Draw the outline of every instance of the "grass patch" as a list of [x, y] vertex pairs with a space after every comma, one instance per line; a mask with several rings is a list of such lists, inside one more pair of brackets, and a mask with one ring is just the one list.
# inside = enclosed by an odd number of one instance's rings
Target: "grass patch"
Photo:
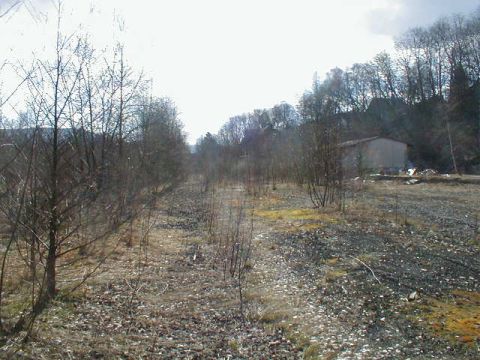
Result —
[[342, 269], [335, 269], [333, 270], [327, 271], [324, 278], [326, 282], [333, 282], [337, 280], [339, 278], [347, 275], [348, 273], [346, 270]]
[[313, 220], [334, 223], [338, 222], [337, 218], [329, 214], [321, 213], [317, 210], [313, 209], [281, 209], [277, 210], [255, 210], [254, 213], [257, 216], [271, 220], [287, 220], [292, 221], [309, 220]]
[[292, 233], [309, 232], [314, 231], [320, 229], [324, 227], [324, 224], [320, 224], [320, 223], [315, 222], [313, 223], [291, 223], [284, 226], [278, 226], [278, 229], [283, 232], [288, 233]]
[[335, 257], [331, 258], [324, 260], [324, 263], [327, 265], [333, 266], [337, 264], [339, 262], [339, 258], [338, 257]]
[[304, 352], [303, 357], [306, 360], [315, 360], [320, 359], [320, 345], [318, 344], [311, 344], [306, 348]]
[[57, 319], [62, 320], [69, 319], [76, 309], [76, 304], [72, 302], [62, 302], [54, 300], [51, 305], [46, 311], [41, 314], [42, 318], [47, 319]]
[[19, 298], [6, 300], [2, 305], [2, 315], [6, 318], [12, 318], [21, 314], [25, 311], [32, 309], [31, 300], [28, 295], [26, 295]]
[[302, 350], [307, 349], [310, 345], [310, 338], [303, 333], [297, 330], [288, 333], [287, 336], [288, 340], [290, 340], [298, 349]]
[[82, 301], [86, 299], [87, 292], [87, 288], [83, 287], [85, 288], [78, 289], [72, 292], [70, 289], [64, 289], [60, 290], [55, 298], [55, 301], [65, 303], [77, 303]]
[[290, 314], [286, 310], [278, 309], [267, 309], [259, 315], [259, 320], [262, 322], [272, 324], [277, 323], [288, 318], [289, 318]]
[[285, 294], [284, 296], [275, 292], [270, 291], [271, 287], [265, 285], [265, 279], [259, 279], [256, 288], [248, 290], [245, 297], [249, 301], [251, 311], [248, 316], [250, 320], [261, 323], [263, 328], [269, 331], [281, 330], [286, 338], [291, 342], [294, 347], [300, 351], [308, 352], [309, 355], [303, 357], [307, 359], [314, 359], [318, 358], [319, 347], [312, 345], [310, 334], [315, 331], [307, 320], [303, 316], [301, 307], [297, 308], [301, 303], [301, 298], [294, 297]]
[[314, 209], [305, 209], [288, 209], [266, 210], [255, 210], [253, 215], [272, 221], [281, 221], [285, 223], [277, 227], [281, 231], [288, 233], [308, 232], [323, 228], [327, 224], [335, 224], [341, 222], [337, 214], [331, 213], [320, 212]]
[[263, 196], [258, 197], [255, 201], [255, 206], [258, 207], [264, 207], [273, 206], [277, 205], [283, 201], [283, 199], [278, 195], [269, 193]]
[[480, 246], [480, 235], [477, 235], [477, 236], [471, 239], [467, 242], [468, 245], [478, 247]]
[[460, 290], [453, 290], [450, 298], [443, 300], [431, 300], [428, 304], [421, 307], [420, 319], [426, 321], [428, 327], [434, 335], [445, 338], [453, 342], [459, 342], [473, 347], [480, 338], [480, 293]]
[[239, 351], [240, 346], [237, 340], [235, 339], [231, 339], [228, 344], [230, 348], [233, 352], [238, 353]]
[[376, 260], [378, 257], [379, 256], [375, 253], [366, 253], [359, 255], [357, 258], [362, 261], [368, 263], [369, 263]]

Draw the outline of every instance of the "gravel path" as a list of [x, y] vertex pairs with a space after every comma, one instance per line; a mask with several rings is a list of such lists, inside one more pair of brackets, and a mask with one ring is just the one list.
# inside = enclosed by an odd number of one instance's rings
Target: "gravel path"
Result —
[[[422, 325], [423, 308], [430, 306], [432, 302], [451, 297], [451, 293], [460, 290], [476, 294], [479, 290], [479, 247], [471, 242], [473, 221], [465, 214], [476, 214], [475, 201], [480, 198], [478, 186], [469, 188], [434, 185], [415, 188], [393, 184], [382, 184], [365, 192], [361, 206], [353, 208], [333, 222], [325, 223], [313, 230], [290, 232], [278, 231], [287, 219], [276, 220], [258, 219], [257, 252], [252, 291], [257, 294], [259, 318], [272, 318], [276, 326], [284, 327], [294, 338], [302, 337], [306, 354], [310, 352], [321, 357], [340, 359], [397, 359], [413, 358], [471, 359], [479, 357], [478, 338], [467, 346], [441, 338]], [[308, 198], [290, 190], [282, 194], [283, 201], [268, 208], [281, 210], [309, 207]], [[467, 218], [466, 222], [450, 222], [445, 220], [454, 216]], [[416, 295], [413, 303], [406, 300], [414, 291]], [[398, 211], [396, 223], [394, 211]]]

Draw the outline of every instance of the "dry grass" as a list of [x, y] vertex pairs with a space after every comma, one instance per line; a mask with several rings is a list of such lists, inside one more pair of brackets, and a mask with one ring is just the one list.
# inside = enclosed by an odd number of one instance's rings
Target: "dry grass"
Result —
[[345, 216], [348, 221], [352, 222], [359, 221], [357, 222], [369, 223], [373, 220], [377, 221], [381, 223], [395, 224], [399, 226], [407, 226], [418, 229], [429, 229], [436, 230], [435, 225], [426, 223], [419, 218], [416, 218], [409, 216], [401, 211], [396, 212], [386, 212], [381, 210], [373, 203], [355, 201], [348, 204]]
[[[210, 268], [203, 270], [203, 259], [197, 258], [197, 263], [189, 266], [187, 251], [192, 245], [206, 242], [200, 236], [182, 228], [154, 228], [150, 234], [147, 248], [140, 244], [143, 239], [141, 218], [133, 224], [132, 243], [129, 247], [125, 239], [130, 238], [130, 229], [128, 224], [117, 233], [89, 249], [90, 256], [82, 258], [75, 252], [70, 259], [77, 257], [79, 261], [69, 268], [59, 270], [59, 294], [37, 320], [27, 352], [40, 359], [40, 354], [49, 352], [49, 358], [65, 358], [65, 350], [79, 358], [91, 358], [91, 350], [100, 354], [108, 354], [107, 358], [116, 358], [125, 353], [139, 359], [148, 346], [152, 346], [153, 337], [141, 334], [142, 329], [157, 329], [172, 321], [179, 325], [187, 312], [190, 318], [200, 317], [199, 313], [206, 310], [199, 307], [197, 297], [203, 301], [208, 301], [220, 311], [237, 307], [237, 299], [225, 295], [223, 279]], [[28, 292], [17, 292], [4, 300], [3, 315], [12, 318], [29, 306]], [[74, 292], [68, 290], [82, 278], [86, 269], [96, 265], [100, 259], [99, 250], [106, 254], [112, 254], [85, 285]], [[156, 224], [176, 224], [180, 218], [161, 214]], [[99, 332], [109, 333], [109, 337], [94, 336]], [[198, 255], [208, 259], [202, 248]], [[176, 307], [181, 308], [184, 313], [177, 314]], [[201, 270], [204, 276], [198, 277]]]
[[285, 233], [289, 233], [293, 234], [303, 232], [312, 232], [316, 230], [324, 228], [325, 226], [324, 224], [318, 223], [312, 222], [314, 223], [305, 223], [301, 222], [303, 223], [290, 223], [283, 225], [279, 225], [275, 228], [280, 232]]
[[260, 313], [256, 320], [258, 320], [264, 323], [270, 324], [274, 324], [284, 321], [282, 320], [286, 320], [290, 317], [291, 313], [286, 309], [279, 308], [273, 307], [271, 307], [266, 309]]
[[320, 359], [320, 352], [321, 348], [319, 344], [311, 344], [305, 349], [303, 357], [306, 360], [315, 360]]
[[322, 228], [329, 224], [333, 224], [338, 223], [342, 220], [338, 214], [333, 212], [321, 212], [315, 209], [301, 208], [282, 208], [284, 209], [266, 210], [255, 210], [254, 213], [257, 217], [270, 221], [275, 222], [275, 226], [277, 230], [284, 233], [288, 233], [311, 232]]
[[[248, 315], [252, 321], [263, 323], [265, 327], [273, 330], [280, 329], [284, 332], [286, 337], [294, 344], [297, 349], [304, 350], [310, 345], [310, 338], [308, 335], [308, 325], [303, 322], [302, 317], [298, 315], [301, 310], [299, 306], [301, 299], [296, 299], [290, 295], [288, 299], [282, 294], [277, 293], [268, 287], [256, 287], [248, 293], [247, 298], [251, 308], [256, 310]], [[252, 304], [258, 304], [256, 308]]]
[[362, 253], [364, 254], [360, 254], [357, 258], [362, 261], [368, 263], [374, 261], [378, 259], [378, 254], [374, 253]]
[[323, 221], [333, 223], [337, 222], [338, 218], [335, 217], [330, 214], [322, 213], [314, 209], [302, 208], [304, 209], [292, 209], [288, 209], [268, 210], [255, 210], [255, 215], [270, 220], [278, 221], [279, 220], [295, 221], [310, 220]]
[[254, 203], [256, 208], [266, 208], [278, 205], [284, 202], [284, 198], [280, 195], [269, 192], [259, 197], [254, 199]]
[[337, 279], [345, 276], [349, 273], [344, 269], [338, 268], [339, 269], [335, 269], [327, 271], [324, 278], [326, 282], [333, 282], [337, 280]]
[[[120, 229], [107, 237], [89, 245], [86, 251], [86, 255], [81, 255], [77, 249], [57, 259], [57, 295], [48, 307], [39, 317], [40, 321], [36, 322], [40, 330], [47, 319], [52, 316], [61, 320], [74, 310], [72, 303], [85, 300], [89, 287], [110, 281], [112, 275], [108, 274], [113, 263], [121, 259], [123, 263], [133, 264], [139, 253], [141, 219], [134, 222], [131, 247], [127, 247], [125, 238], [130, 238], [129, 224], [122, 225]], [[5, 276], [4, 291], [1, 311], [2, 319], [8, 326], [13, 325], [20, 316], [30, 311], [32, 307], [32, 285], [31, 276], [20, 251], [12, 252], [8, 259]], [[38, 281], [42, 280], [43, 270], [42, 265], [38, 263], [37, 270]], [[129, 269], [123, 265], [119, 278], [126, 278]], [[35, 282], [36, 289], [40, 286]], [[50, 330], [46, 328], [42, 330]]]
[[335, 258], [330, 258], [325, 260], [324, 263], [327, 265], [333, 266], [337, 264], [338, 263], [340, 259], [337, 257], [333, 257]]
[[473, 346], [480, 340], [480, 293], [460, 290], [453, 290], [448, 299], [440, 300], [431, 299], [427, 304], [420, 307], [421, 311], [420, 315], [414, 318], [417, 322], [426, 323], [429, 330], [437, 336], [445, 338], [453, 342], [458, 342]]

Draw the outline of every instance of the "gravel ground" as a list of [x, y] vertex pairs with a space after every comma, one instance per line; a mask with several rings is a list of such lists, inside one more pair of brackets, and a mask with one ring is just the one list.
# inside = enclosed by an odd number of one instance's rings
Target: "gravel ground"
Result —
[[[2, 348], [0, 357], [24, 359], [65, 359], [69, 358], [110, 359], [216, 358], [221, 359], [409, 359], [479, 359], [479, 333], [480, 321], [478, 211], [480, 200], [480, 186], [470, 185], [421, 184], [409, 186], [391, 182], [364, 183], [348, 195], [345, 214], [332, 209], [313, 211], [308, 197], [297, 189], [284, 186], [250, 202], [257, 211], [254, 224], [254, 249], [245, 290], [246, 320], [240, 317], [237, 288], [215, 267], [215, 247], [206, 241], [204, 225], [208, 201], [193, 185], [185, 186], [164, 198], [155, 216], [156, 220], [147, 247], [135, 243], [132, 248], [120, 247], [100, 270], [98, 275], [74, 296], [59, 298], [39, 319], [31, 340], [13, 356], [11, 351], [20, 345], [11, 339]], [[226, 210], [243, 192], [240, 187], [222, 189], [216, 194], [221, 218], [228, 217]], [[452, 314], [465, 321], [468, 337], [451, 330]], [[442, 306], [446, 309], [438, 320], [434, 316]]]
[[[264, 223], [263, 232], [259, 235], [266, 243], [257, 271], [265, 273], [274, 272], [270, 277], [271, 286], [288, 290], [286, 298], [300, 298], [289, 317], [291, 329], [304, 332], [314, 346], [317, 355], [341, 359], [424, 358], [460, 359], [480, 357], [478, 331], [465, 342], [456, 341], [460, 336], [445, 337], [445, 332], [436, 333], [422, 323], [425, 319], [425, 311], [433, 302], [451, 298], [454, 291], [466, 291], [470, 294], [478, 294], [480, 267], [478, 242], [474, 240], [477, 206], [480, 202], [480, 186], [424, 185], [407, 186], [391, 183], [370, 184], [349, 199], [346, 212], [334, 221], [324, 222], [317, 229], [285, 233], [278, 231], [279, 224], [289, 219], [282, 219], [275, 222], [260, 220]], [[289, 189], [282, 195], [284, 201], [268, 209], [280, 210], [309, 207], [308, 198]], [[473, 308], [477, 331], [480, 326], [478, 319], [479, 302]], [[261, 281], [262, 287], [269, 281]], [[413, 301], [406, 300], [410, 294]]]

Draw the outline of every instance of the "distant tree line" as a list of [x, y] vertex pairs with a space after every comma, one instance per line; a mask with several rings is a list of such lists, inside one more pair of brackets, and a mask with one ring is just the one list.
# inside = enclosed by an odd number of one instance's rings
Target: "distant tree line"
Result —
[[[258, 110], [231, 118], [216, 135], [208, 134], [197, 141], [196, 156], [206, 187], [215, 180], [241, 179], [274, 186], [278, 181], [294, 181], [307, 185], [319, 205], [339, 194], [343, 177], [340, 161], [341, 154], [338, 145], [342, 141], [373, 136], [387, 136], [409, 143], [411, 150], [409, 156], [415, 166], [453, 172], [480, 172], [480, 10], [467, 17], [457, 15], [441, 19], [429, 27], [411, 29], [396, 39], [394, 54], [381, 52], [370, 62], [353, 65], [346, 69], [333, 68], [322, 81], [315, 75], [312, 88], [305, 92], [296, 106], [282, 103], [271, 109]], [[327, 193], [323, 193], [325, 184], [329, 184]]]

